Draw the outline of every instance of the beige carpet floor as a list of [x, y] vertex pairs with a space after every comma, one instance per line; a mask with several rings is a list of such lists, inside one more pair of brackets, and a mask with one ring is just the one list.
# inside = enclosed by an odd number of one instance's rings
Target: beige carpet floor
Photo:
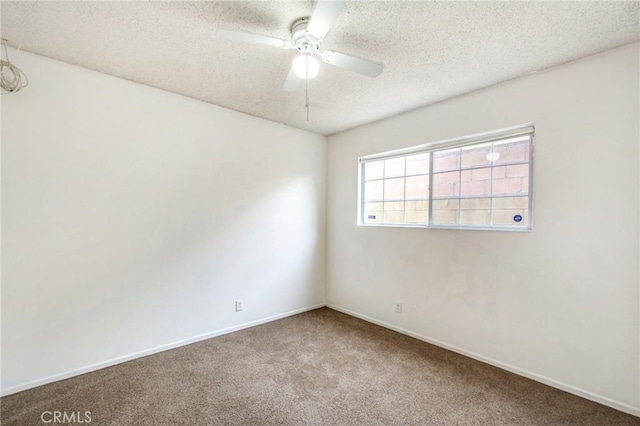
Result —
[[297, 425], [308, 424], [343, 425], [640, 425], [640, 418], [629, 415], [326, 308], [313, 311], [161, 353], [5, 397], [0, 400], [2, 425], [41, 425], [42, 411], [91, 412], [91, 425]]

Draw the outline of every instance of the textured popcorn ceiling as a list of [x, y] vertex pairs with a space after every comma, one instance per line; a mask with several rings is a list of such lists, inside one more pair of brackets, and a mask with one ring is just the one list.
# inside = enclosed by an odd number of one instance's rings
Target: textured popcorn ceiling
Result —
[[231, 42], [219, 36], [215, 30], [224, 26], [288, 39], [290, 25], [298, 18], [311, 15], [314, 5], [313, 1], [117, 2], [12, 2], [2, 1], [2, 37], [24, 50], [300, 128], [327, 135], [516, 77], [639, 40], [639, 2], [468, 2], [348, 1], [336, 24], [326, 37], [323, 47], [385, 63], [385, 69], [380, 77], [372, 79], [324, 64], [318, 78], [309, 82], [311, 107], [310, 122], [306, 121], [304, 86], [291, 94], [280, 90], [296, 51]]

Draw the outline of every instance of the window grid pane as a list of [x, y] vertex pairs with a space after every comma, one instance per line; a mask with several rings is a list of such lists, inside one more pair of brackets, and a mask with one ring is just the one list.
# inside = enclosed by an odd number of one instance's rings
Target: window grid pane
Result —
[[495, 229], [530, 229], [530, 180], [532, 135], [436, 151], [427, 152], [363, 163], [362, 202], [362, 224], [376, 224], [448, 227], [459, 227]]

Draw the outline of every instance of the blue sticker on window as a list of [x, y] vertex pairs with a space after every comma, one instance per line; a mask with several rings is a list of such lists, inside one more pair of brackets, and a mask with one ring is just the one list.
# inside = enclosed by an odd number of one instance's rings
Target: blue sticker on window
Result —
[[376, 219], [376, 216], [374, 215], [368, 215], [368, 219]]
[[518, 223], [522, 221], [523, 217], [520, 215], [518, 214], [513, 217], [513, 220]]

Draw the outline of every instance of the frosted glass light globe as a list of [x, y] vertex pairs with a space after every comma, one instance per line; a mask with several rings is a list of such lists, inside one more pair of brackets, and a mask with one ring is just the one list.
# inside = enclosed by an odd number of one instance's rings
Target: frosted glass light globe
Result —
[[301, 79], [313, 79], [318, 75], [320, 66], [318, 60], [311, 56], [303, 54], [295, 58], [292, 65], [294, 74]]

